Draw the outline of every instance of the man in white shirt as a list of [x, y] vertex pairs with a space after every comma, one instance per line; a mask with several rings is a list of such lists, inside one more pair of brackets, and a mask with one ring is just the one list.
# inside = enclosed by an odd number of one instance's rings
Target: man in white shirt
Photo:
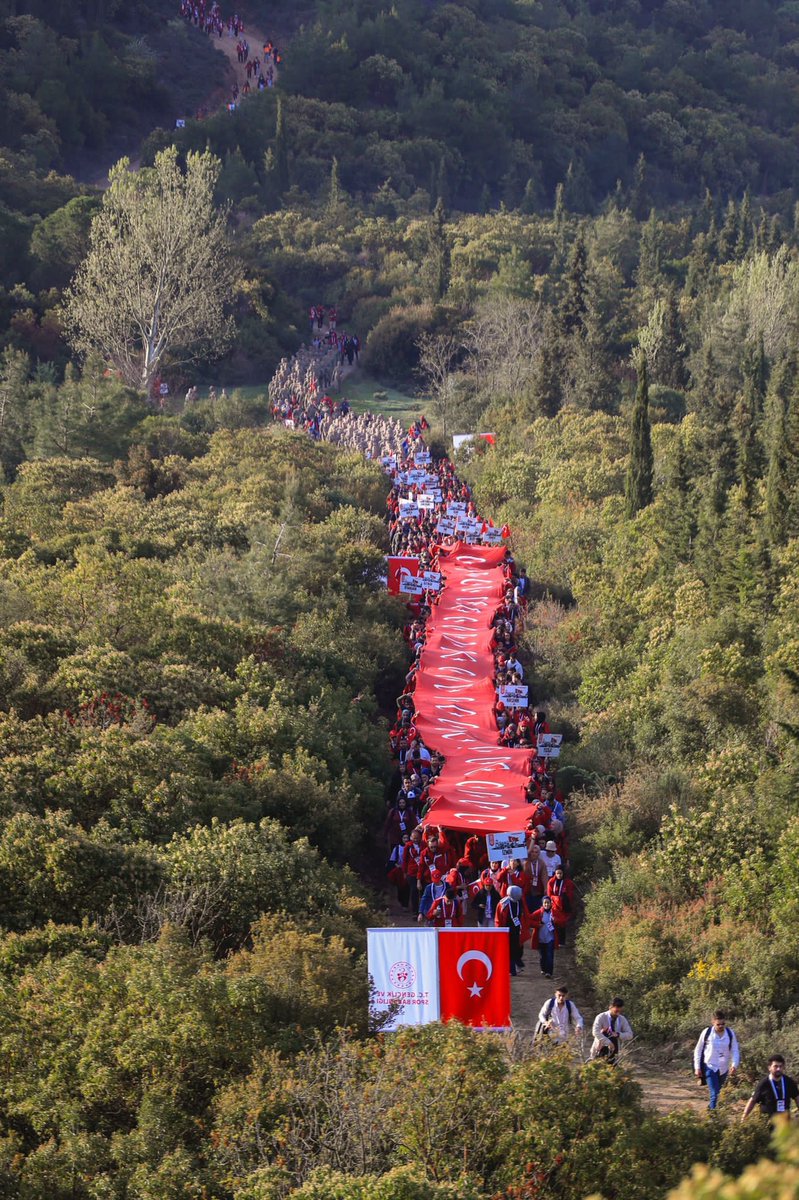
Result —
[[562, 860], [557, 851], [557, 843], [553, 840], [549, 840], [546, 844], [545, 850], [541, 851], [540, 858], [546, 868], [549, 877], [552, 877], [556, 868], [562, 864]]
[[516, 656], [512, 655], [507, 658], [506, 667], [508, 671], [516, 671], [522, 680], [524, 679], [524, 670], [522, 665]]
[[727, 1080], [729, 1073], [735, 1074], [740, 1062], [739, 1046], [733, 1030], [727, 1026], [726, 1013], [718, 1009], [713, 1015], [712, 1025], [701, 1032], [695, 1048], [693, 1060], [695, 1073], [701, 1085], [707, 1084], [709, 1091], [708, 1109], [712, 1110], [716, 1108], [720, 1092]]
[[622, 1043], [633, 1040], [634, 1035], [630, 1025], [623, 1013], [624, 1000], [617, 996], [612, 1001], [608, 1010], [597, 1015], [594, 1021], [592, 1031], [594, 1039], [591, 1050], [590, 1058], [604, 1058], [613, 1063], [618, 1056]]
[[547, 1033], [556, 1045], [566, 1042], [572, 1034], [583, 1033], [584, 1021], [576, 1005], [568, 997], [568, 986], [562, 985], [555, 989], [554, 997], [547, 1000], [540, 1010], [536, 1033]]

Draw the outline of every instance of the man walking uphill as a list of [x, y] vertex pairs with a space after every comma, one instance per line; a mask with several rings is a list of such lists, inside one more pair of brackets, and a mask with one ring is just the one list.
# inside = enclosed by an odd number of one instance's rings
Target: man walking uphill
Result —
[[778, 1117], [782, 1120], [788, 1120], [790, 1116], [790, 1106], [792, 1099], [796, 1105], [799, 1101], [799, 1089], [795, 1081], [785, 1074], [785, 1058], [780, 1054], [772, 1054], [769, 1060], [768, 1067], [769, 1072], [766, 1078], [760, 1081], [746, 1105], [742, 1117], [744, 1121], [758, 1104], [763, 1114], [772, 1117]]
[[701, 1032], [695, 1048], [693, 1061], [695, 1073], [701, 1084], [708, 1086], [709, 1096], [708, 1108], [713, 1111], [716, 1107], [721, 1089], [727, 1081], [728, 1074], [734, 1074], [740, 1065], [739, 1047], [734, 1031], [727, 1026], [725, 1013], [718, 1009], [713, 1015], [712, 1024]]

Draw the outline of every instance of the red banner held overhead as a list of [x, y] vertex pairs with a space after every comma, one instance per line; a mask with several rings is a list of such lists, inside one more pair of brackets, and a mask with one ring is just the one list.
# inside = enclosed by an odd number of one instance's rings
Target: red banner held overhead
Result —
[[442, 1021], [456, 1020], [466, 1025], [508, 1028], [511, 1022], [510, 971], [509, 937], [506, 930], [494, 929], [451, 928], [438, 930], [440, 1017]]
[[419, 557], [412, 557], [389, 556], [387, 560], [388, 570], [388, 577], [387, 588], [388, 592], [394, 595], [399, 595], [404, 591], [403, 582], [406, 577], [417, 577], [419, 566]]
[[416, 725], [426, 745], [435, 747], [445, 756], [445, 769], [429, 788], [432, 804], [424, 823], [487, 832], [525, 828], [530, 814], [524, 791], [530, 774], [532, 750], [500, 748], [493, 710], [495, 699], [492, 620], [506, 590], [503, 571], [504, 547], [471, 547], [459, 544], [451, 549], [441, 548], [438, 562], [447, 583], [427, 622], [427, 640], [421, 655], [414, 692]]

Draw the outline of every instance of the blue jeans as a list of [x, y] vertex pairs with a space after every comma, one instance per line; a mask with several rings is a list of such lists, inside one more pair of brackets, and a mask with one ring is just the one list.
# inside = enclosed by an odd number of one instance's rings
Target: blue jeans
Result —
[[710, 1111], [716, 1108], [720, 1092], [728, 1077], [727, 1073], [722, 1074], [717, 1070], [706, 1068], [705, 1072], [709, 1095], [709, 1100], [708, 1107]]
[[552, 975], [554, 966], [555, 943], [553, 942], [539, 943], [539, 954], [541, 970], [548, 975]]

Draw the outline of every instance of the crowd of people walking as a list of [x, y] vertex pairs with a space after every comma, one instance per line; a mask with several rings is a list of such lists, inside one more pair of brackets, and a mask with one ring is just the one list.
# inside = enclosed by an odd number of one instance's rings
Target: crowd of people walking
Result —
[[[498, 744], [530, 747], [530, 770], [527, 798], [530, 808], [524, 857], [490, 858], [486, 839], [441, 828], [427, 821], [430, 786], [446, 764], [438, 747], [426, 746], [415, 724], [414, 683], [425, 641], [427, 621], [439, 593], [435, 587], [410, 597], [404, 633], [411, 661], [389, 736], [400, 786], [387, 808], [383, 829], [390, 881], [400, 903], [418, 922], [440, 928], [472, 923], [509, 929], [511, 974], [523, 973], [525, 945], [537, 950], [542, 976], [553, 978], [557, 948], [563, 946], [576, 909], [576, 890], [571, 878], [566, 804], [557, 784], [557, 763], [538, 753], [539, 735], [551, 733], [544, 710], [524, 703], [506, 705], [498, 699], [494, 707]], [[471, 518], [469, 540], [496, 540], [492, 525], [479, 517], [470, 487], [458, 477], [449, 458], [428, 459], [424, 485], [408, 484], [408, 474], [426, 454], [423, 436], [429, 426], [422, 415], [406, 431], [397, 421], [378, 414], [353, 414], [345, 402], [333, 406], [328, 396], [318, 401], [319, 379], [283, 363], [273, 397], [273, 412], [277, 420], [291, 419], [314, 435], [381, 461], [391, 481], [386, 504], [391, 553], [418, 557], [420, 572], [437, 570], [439, 547], [453, 545], [463, 534], [439, 527], [454, 502]], [[526, 676], [517, 645], [528, 604], [531, 584], [507, 549], [504, 562], [505, 590], [492, 623], [496, 687], [520, 685]], [[739, 1043], [723, 1011], [718, 1009], [696, 1043], [692, 1062], [698, 1084], [708, 1087], [708, 1108], [715, 1111], [723, 1088], [740, 1067]], [[585, 1022], [565, 983], [559, 983], [539, 1011], [535, 1039], [558, 1045], [583, 1041]], [[785, 1073], [785, 1058], [775, 1052], [768, 1061], [768, 1075], [757, 1084], [742, 1113], [745, 1120], [756, 1108], [769, 1118], [790, 1115], [791, 1105], [799, 1106], [799, 1085]], [[618, 996], [592, 1021], [590, 1057], [614, 1063], [635, 1038], [622, 998]], [[435, 475], [434, 507], [409, 513], [400, 503], [417, 498], [423, 485], [428, 495]]]
[[282, 61], [282, 55], [277, 46], [271, 39], [264, 42], [261, 51], [253, 50], [246, 36], [243, 19], [236, 13], [224, 18], [219, 2], [208, 3], [204, 0], [181, 0], [180, 9], [181, 17], [211, 37], [236, 39], [236, 60], [244, 69], [241, 85], [238, 79], [232, 84], [231, 91], [230, 107], [234, 109], [242, 97], [248, 95], [254, 90], [260, 91], [274, 86], [278, 67]]

